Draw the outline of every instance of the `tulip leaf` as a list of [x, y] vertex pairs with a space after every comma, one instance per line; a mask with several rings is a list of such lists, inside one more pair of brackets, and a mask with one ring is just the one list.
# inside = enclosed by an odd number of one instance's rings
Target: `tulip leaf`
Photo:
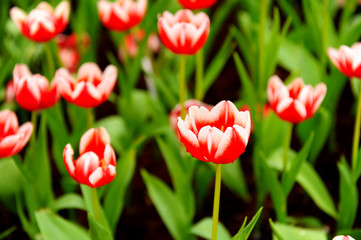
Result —
[[185, 209], [181, 201], [171, 190], [166, 184], [156, 177], [151, 175], [145, 170], [141, 170], [141, 173], [150, 197], [161, 218], [163, 222], [174, 239], [179, 240], [184, 239], [188, 239], [190, 232], [191, 222], [189, 222]]
[[90, 240], [89, 236], [85, 230], [79, 226], [67, 220], [52, 212], [48, 209], [42, 209], [35, 213], [36, 218], [43, 240], [73, 240], [75, 239], [80, 240]]
[[262, 168], [261, 170], [264, 177], [264, 182], [263, 182], [270, 193], [272, 201], [273, 202], [277, 217], [280, 221], [286, 221], [287, 215], [286, 210], [287, 212], [286, 206], [287, 208], [286, 201], [286, 197], [283, 191], [282, 187], [277, 178], [277, 176], [275, 172], [271, 168], [266, 160], [264, 155], [262, 153], [260, 157], [261, 161]]
[[88, 220], [90, 231], [91, 240], [112, 240], [114, 239], [111, 232], [105, 227], [97, 221], [95, 219], [91, 213], [88, 213]]
[[64, 209], [68, 209], [73, 208], [82, 210], [86, 210], [85, 204], [82, 197], [80, 195], [73, 193], [67, 193], [56, 199], [53, 202], [50, 206], [51, 209], [55, 211], [58, 211]]
[[16, 230], [16, 226], [13, 226], [0, 233], [0, 239], [5, 239], [7, 237]]
[[[12, 158], [4, 158], [6, 159], [1, 159], [0, 164], [0, 196], [1, 202], [11, 209], [11, 208], [15, 211], [13, 202], [14, 204], [15, 195], [16, 193], [21, 191], [22, 189], [22, 173], [17, 167]], [[16, 157], [18, 156], [13, 156]]]
[[300, 136], [303, 142], [306, 142], [311, 132], [314, 132], [314, 139], [313, 143], [311, 147], [309, 160], [312, 164], [315, 161], [319, 153], [322, 149], [328, 138], [331, 128], [331, 124], [332, 124], [330, 112], [324, 108], [320, 108], [313, 118], [303, 122], [297, 126], [297, 132]]
[[[212, 218], [208, 217], [201, 220], [197, 223], [193, 225], [191, 229], [191, 233], [202, 238], [207, 239], [211, 239], [212, 231]], [[231, 238], [230, 234], [221, 222], [218, 222], [218, 224], [217, 239], [226, 240], [230, 240]]]
[[271, 222], [271, 227], [274, 234], [273, 235], [273, 240], [284, 240], [288, 239], [297, 240], [327, 240], [327, 234], [325, 230], [323, 229], [310, 229], [298, 227], [276, 222], [276, 223]]
[[104, 212], [107, 217], [111, 229], [114, 233], [115, 228], [123, 210], [125, 202], [125, 196], [134, 174], [136, 163], [136, 153], [135, 149], [132, 149], [123, 153], [122, 157], [118, 160], [116, 168], [117, 173], [113, 181], [108, 186], [109, 190], [107, 192], [105, 196], [104, 203]]
[[296, 180], [296, 178], [303, 164], [307, 159], [308, 155], [310, 151], [311, 145], [313, 142], [313, 138], [314, 134], [312, 132], [307, 141], [300, 152], [294, 159], [292, 159], [291, 167], [288, 172], [285, 173], [282, 179], [283, 190], [285, 195], [288, 196]]
[[[297, 175], [296, 180], [309, 195], [316, 205], [323, 211], [332, 217], [336, 219], [338, 216], [334, 203], [325, 185], [320, 177], [312, 166], [306, 160], [303, 164]], [[283, 149], [278, 149], [266, 160], [271, 167], [280, 171], [283, 169]], [[295, 156], [294, 152], [289, 151], [289, 159], [293, 159]]]
[[256, 224], [260, 216], [263, 209], [262, 206], [257, 212], [250, 222], [246, 225], [247, 221], [247, 216], [245, 219], [240, 229], [236, 235], [231, 239], [234, 240], [247, 240]]
[[[164, 158], [172, 179], [176, 194], [180, 200], [181, 200], [190, 221], [193, 219], [195, 212], [195, 199], [194, 194], [192, 190], [192, 178], [196, 161], [194, 158], [188, 159], [188, 163], [189, 164], [181, 163], [187, 161], [187, 160], [181, 156], [181, 152], [179, 148], [179, 142], [175, 141], [176, 148], [170, 146], [172, 142], [168, 136], [166, 142], [161, 138], [156, 138], [159, 147]], [[185, 166], [189, 167], [191, 168], [186, 169]], [[169, 137], [173, 135], [168, 134]]]
[[347, 163], [344, 156], [337, 165], [339, 170], [340, 176], [340, 182], [339, 189], [340, 193], [339, 216], [337, 224], [338, 224], [338, 229], [351, 229], [353, 226], [356, 217], [358, 205], [358, 188], [356, 183], [352, 177], [352, 172]]

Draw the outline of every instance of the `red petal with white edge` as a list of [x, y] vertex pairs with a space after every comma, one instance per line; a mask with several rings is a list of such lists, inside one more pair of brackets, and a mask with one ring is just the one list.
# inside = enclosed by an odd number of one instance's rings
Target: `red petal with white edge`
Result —
[[109, 144], [105, 146], [104, 155], [104, 160], [106, 165], [111, 165], [115, 166], [116, 164], [116, 160], [115, 153], [112, 147]]
[[21, 136], [20, 137], [19, 141], [15, 147], [14, 150], [14, 154], [19, 152], [22, 150], [29, 140], [33, 130], [33, 126], [31, 122], [27, 122], [20, 126], [20, 127], [18, 130], [17, 134]]
[[23, 25], [26, 20], [27, 14], [21, 9], [17, 7], [13, 7], [12, 9], [11, 7], [10, 14], [11, 18], [15, 24], [17, 28], [21, 31], [21, 30], [23, 27]]
[[215, 160], [215, 155], [222, 138], [224, 133], [218, 129], [214, 127], [206, 126], [201, 129], [199, 133], [198, 137], [200, 148], [198, 151], [201, 152], [203, 159], [197, 159], [204, 161], [209, 161], [214, 162]]
[[28, 77], [33, 75], [32, 74], [27, 65], [23, 64], [16, 64], [13, 71], [13, 75], [15, 91], [16, 91], [16, 87], [17, 83], [24, 77]]
[[63, 154], [63, 158], [65, 166], [70, 176], [75, 180], [76, 180], [75, 175], [75, 169], [74, 162], [73, 158], [74, 152], [70, 144], [67, 144], [64, 149]]
[[85, 80], [93, 83], [95, 79], [100, 80], [102, 79], [102, 72], [98, 65], [94, 63], [90, 62], [89, 62], [82, 64], [78, 71], [78, 81], [80, 81]]
[[91, 151], [98, 155], [100, 159], [102, 159], [104, 154], [105, 146], [110, 143], [110, 138], [108, 132], [102, 127], [99, 128], [101, 129], [92, 128], [85, 132], [80, 140], [79, 151], [80, 154]]
[[312, 115], [316, 112], [322, 103], [325, 97], [327, 90], [327, 88], [325, 84], [323, 83], [321, 83], [317, 85], [314, 91], [314, 103], [312, 109]]
[[104, 71], [103, 75], [102, 76], [102, 81], [98, 84], [97, 89], [100, 93], [103, 101], [107, 100], [107, 99], [113, 90], [117, 81], [117, 69], [115, 66], [111, 65], [109, 65]]
[[15, 113], [7, 109], [0, 111], [0, 139], [3, 138], [8, 135], [15, 134], [17, 131], [19, 126], [18, 123], [17, 117]]
[[210, 114], [209, 110], [205, 107], [201, 106], [202, 107], [194, 106], [190, 106], [188, 110], [188, 117], [191, 128], [196, 135], [198, 135], [199, 130], [203, 127], [211, 123], [212, 121], [212, 119], [210, 119]]
[[76, 160], [75, 165], [75, 173], [76, 181], [83, 184], [90, 185], [89, 178], [89, 177], [99, 166], [100, 162], [98, 156], [93, 152], [87, 152], [83, 154]]
[[19, 134], [15, 134], [6, 137], [0, 141], [0, 157], [2, 158], [11, 156], [15, 154], [14, 147], [15, 149], [16, 144], [20, 141], [21, 137]]
[[336, 49], [331, 47], [327, 49], [327, 53], [330, 59], [335, 66], [339, 69], [340, 69], [340, 62], [339, 51]]
[[27, 77], [26, 79], [23, 78], [17, 83], [16, 88], [16, 100], [19, 105], [23, 108], [29, 111], [38, 110], [40, 109], [41, 94], [40, 90], [38, 86], [35, 82], [33, 82], [31, 77]]
[[198, 150], [199, 150], [199, 145], [197, 137], [194, 133], [185, 126], [185, 123], [179, 116], [177, 125], [177, 129], [179, 136], [180, 140], [185, 146], [188, 152], [190, 152], [192, 155], [193, 156], [197, 158], [200, 156], [201, 156]]
[[75, 89], [73, 93], [72, 94], [72, 98], [70, 102], [79, 106], [87, 108], [91, 107], [95, 107], [101, 104], [102, 103], [100, 94], [91, 82], [81, 82], [77, 84]]
[[248, 111], [240, 111], [242, 112], [237, 112], [236, 117], [235, 115], [234, 125], [239, 125], [243, 127], [244, 128], [249, 129], [247, 128], [251, 129], [251, 119], [250, 112]]
[[304, 87], [305, 85], [302, 79], [301, 78], [297, 78], [293, 80], [291, 84], [287, 87], [289, 91], [289, 95], [290, 97], [295, 99], [298, 98], [299, 95], [301, 91]]
[[103, 169], [100, 167], [98, 167], [89, 177], [89, 181], [92, 186], [95, 187], [99, 187], [98, 183], [99, 183], [104, 176]]
[[213, 162], [217, 164], [227, 164], [233, 162], [244, 152], [245, 146], [241, 140], [238, 136], [234, 131], [233, 127], [228, 127], [224, 133], [217, 147], [217, 151], [214, 155], [214, 160]]

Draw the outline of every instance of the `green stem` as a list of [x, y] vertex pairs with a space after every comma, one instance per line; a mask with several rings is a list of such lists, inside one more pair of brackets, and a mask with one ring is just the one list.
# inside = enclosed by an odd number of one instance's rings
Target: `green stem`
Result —
[[262, 0], [261, 4], [260, 21], [258, 32], [258, 37], [259, 43], [258, 41], [259, 47], [258, 45], [259, 57], [259, 70], [258, 68], [259, 73], [258, 84], [258, 88], [259, 100], [262, 101], [264, 88], [263, 89], [264, 81], [264, 68], [265, 48], [265, 32], [267, 16], [267, 12], [268, 0]]
[[196, 54], [196, 73], [195, 92], [195, 98], [200, 101], [202, 101], [203, 95], [203, 56], [204, 52], [202, 47]]
[[93, 207], [95, 220], [98, 222], [100, 222], [99, 211], [99, 202], [96, 188], [92, 188], [92, 195]]
[[86, 122], [87, 129], [88, 129], [92, 128], [94, 119], [92, 108], [88, 108], [86, 109], [87, 111], [87, 124]]
[[359, 145], [360, 133], [361, 115], [361, 88], [360, 86], [359, 93], [357, 107], [357, 112], [355, 124], [354, 129], [354, 134], [352, 152], [352, 167], [354, 171], [355, 169], [357, 164], [358, 154]]
[[53, 56], [51, 48], [50, 42], [46, 43], [45, 42], [44, 46], [46, 54], [46, 59], [47, 63], [46, 67], [47, 65], [48, 76], [47, 76], [49, 81], [51, 80], [55, 73], [55, 65]]
[[186, 115], [186, 112], [184, 104], [186, 99], [186, 93], [187, 95], [186, 88], [185, 74], [186, 70], [186, 56], [184, 55], [180, 55], [180, 69], [179, 89], [179, 103], [181, 106], [181, 117], [184, 119]]
[[286, 136], [286, 138], [284, 144], [284, 149], [283, 162], [284, 160], [283, 169], [283, 176], [286, 173], [288, 165], [288, 154], [290, 147], [292, 138], [293, 124], [291, 123], [287, 123]]
[[33, 132], [31, 136], [30, 143], [31, 148], [35, 148], [34, 147], [33, 145], [35, 144], [37, 127], [37, 111], [32, 111], [31, 114], [31, 120], [33, 127]]
[[322, 69], [325, 69], [327, 61], [327, 54], [326, 56], [327, 48], [327, 37], [328, 27], [327, 22], [329, 11], [328, 13], [329, 0], [324, 0], [323, 3], [323, 16], [322, 35], [322, 47], [320, 55]]
[[216, 173], [215, 188], [214, 195], [213, 214], [212, 232], [212, 236], [211, 240], [216, 240], [217, 238], [217, 231], [219, 215], [220, 196], [221, 184], [221, 164], [216, 164]]

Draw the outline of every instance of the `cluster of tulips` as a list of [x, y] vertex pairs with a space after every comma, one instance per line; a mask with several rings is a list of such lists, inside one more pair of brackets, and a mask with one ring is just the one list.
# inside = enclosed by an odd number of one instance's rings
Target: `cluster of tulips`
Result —
[[[148, 34], [147, 46], [155, 55], [160, 51], [161, 43], [170, 51], [180, 56], [179, 101], [169, 116], [170, 124], [182, 144], [190, 155], [198, 160], [215, 164], [216, 173], [212, 227], [212, 239], [217, 239], [221, 178], [221, 165], [234, 163], [246, 150], [254, 124], [249, 110], [239, 110], [232, 101], [224, 100], [213, 106], [192, 99], [188, 101], [186, 94], [187, 84], [185, 80], [185, 60], [187, 56], [198, 54], [207, 41], [210, 32], [211, 22], [207, 14], [198, 10], [210, 8], [216, 4], [217, 0], [178, 0], [184, 8], [174, 14], [167, 11], [158, 14], [158, 33]], [[7, 90], [7, 95], [14, 99], [20, 107], [34, 114], [53, 107], [63, 98], [69, 103], [90, 111], [107, 101], [117, 85], [119, 68], [111, 63], [103, 71], [96, 62], [85, 62], [79, 66], [82, 57], [80, 48], [89, 48], [90, 42], [89, 35], [80, 36], [73, 34], [68, 37], [62, 34], [67, 27], [70, 15], [70, 2], [62, 1], [54, 8], [47, 2], [40, 2], [29, 14], [14, 6], [10, 11], [11, 18], [22, 35], [32, 41], [46, 44], [56, 38], [58, 49], [58, 57], [63, 67], [55, 70], [49, 60], [49, 75], [45, 76], [39, 73], [34, 74], [26, 64], [18, 63], [13, 67], [13, 79]], [[78, 156], [74, 161], [74, 151], [70, 143], [64, 146], [63, 157], [65, 167], [71, 178], [80, 184], [90, 186], [96, 197], [96, 188], [109, 184], [115, 179], [117, 170], [117, 155], [111, 144], [109, 131], [105, 127], [93, 128], [92, 117], [88, 115], [87, 124], [88, 129], [80, 138]], [[267, 93], [267, 103], [264, 107], [269, 107], [281, 119], [290, 124], [292, 133], [292, 126], [303, 122], [313, 117], [322, 104], [327, 92], [326, 84], [320, 83], [314, 87], [305, 83], [301, 78], [296, 78], [287, 86], [279, 76], [274, 75], [269, 78], [267, 86], [263, 91]], [[101, 0], [97, 2], [98, 16], [104, 27], [110, 31], [123, 32], [138, 26], [146, 14], [148, 4], [147, 0], [119, 0], [115, 1]], [[7, 109], [0, 112], [0, 157], [5, 158], [19, 153], [31, 139], [32, 133], [35, 140], [37, 131], [36, 120], [19, 125], [15, 112]], [[355, 43], [352, 47], [342, 46], [338, 49], [328, 48], [329, 59], [347, 77], [361, 78], [361, 44]], [[128, 56], [133, 57], [137, 55], [139, 50], [138, 43], [144, 39], [146, 34], [142, 29], [137, 29], [125, 36], [125, 44], [119, 47], [119, 61], [125, 61]], [[359, 144], [360, 120], [356, 120], [352, 158], [352, 164], [356, 166]], [[287, 175], [288, 158], [287, 149], [291, 146], [289, 141], [284, 151], [283, 176]], [[103, 223], [102, 217], [97, 212], [97, 204], [95, 200], [93, 208], [96, 221]], [[353, 240], [352, 236], [338, 235], [333, 240]], [[357, 119], [361, 118], [361, 101], [358, 105]], [[202, 88], [202, 83], [196, 82], [196, 88]], [[29, 148], [35, 147], [31, 143]], [[47, 77], [53, 77], [51, 81]]]

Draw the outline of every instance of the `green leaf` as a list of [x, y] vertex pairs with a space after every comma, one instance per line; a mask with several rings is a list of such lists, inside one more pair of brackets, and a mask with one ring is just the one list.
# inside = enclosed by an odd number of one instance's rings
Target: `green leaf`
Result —
[[358, 192], [357, 183], [353, 180], [352, 176], [352, 172], [347, 163], [344, 156], [337, 165], [339, 170], [340, 176], [340, 183], [339, 187], [340, 195], [339, 212], [338, 225], [338, 229], [351, 229], [353, 226], [356, 217], [358, 205]]
[[187, 239], [190, 233], [191, 222], [188, 221], [187, 215], [181, 201], [176, 196], [169, 188], [169, 187], [156, 177], [151, 175], [145, 170], [141, 170], [141, 173], [150, 197], [161, 218], [163, 222], [174, 239], [178, 240]]
[[55, 211], [58, 211], [64, 209], [68, 209], [73, 208], [82, 210], [86, 210], [85, 204], [82, 197], [80, 195], [73, 193], [67, 193], [56, 199], [53, 202], [50, 206], [51, 209]]
[[262, 206], [257, 212], [250, 222], [249, 222], [246, 227], [247, 217], [245, 219], [240, 229], [236, 235], [231, 239], [234, 240], [247, 240], [256, 224], [260, 216], [263, 209]]
[[261, 154], [262, 173], [264, 177], [264, 181], [263, 184], [265, 184], [267, 188], [271, 195], [272, 202], [273, 202], [277, 217], [280, 221], [286, 221], [287, 216], [287, 212], [286, 197], [283, 191], [282, 187], [277, 178], [277, 176], [274, 171], [270, 168], [269, 164], [266, 160], [263, 154]]
[[[302, 166], [297, 175], [296, 180], [308, 194], [317, 206], [323, 211], [332, 217], [337, 219], [338, 215], [333, 201], [325, 185], [322, 180], [312, 166], [308, 162], [304, 162]], [[280, 171], [283, 169], [283, 149], [278, 149], [267, 159], [268, 163], [271, 167]], [[295, 157], [295, 153], [289, 150], [289, 160]]]
[[[199, 221], [199, 222], [192, 226], [191, 231], [191, 233], [197, 236], [201, 237], [205, 239], [211, 239], [212, 231], [212, 218], [207, 217]], [[231, 238], [230, 234], [221, 222], [218, 222], [218, 224], [217, 239], [224, 240], [230, 240]]]
[[114, 239], [111, 232], [105, 227], [94, 219], [93, 215], [89, 213], [88, 216], [88, 220], [90, 231], [91, 240], [112, 240]]
[[222, 181], [228, 188], [241, 197], [246, 201], [250, 201], [250, 196], [248, 191], [247, 186], [244, 175], [242, 169], [241, 163], [241, 159], [240, 159], [238, 160], [237, 160], [231, 164], [224, 164], [222, 167]]
[[289, 239], [296, 240], [327, 240], [327, 234], [325, 230], [323, 229], [310, 229], [293, 226], [281, 223], [276, 222], [276, 223], [271, 224], [272, 229], [274, 233], [273, 238], [273, 240], [285, 240]]
[[[192, 179], [195, 162], [197, 160], [193, 159], [186, 159], [181, 156], [178, 142], [176, 142], [178, 148], [170, 147], [170, 143], [172, 143], [168, 138], [166, 142], [159, 138], [156, 138], [158, 145], [165, 160], [168, 169], [170, 173], [177, 197], [181, 200], [187, 214], [189, 221], [192, 221], [195, 213], [195, 199], [192, 187]], [[183, 165], [184, 166], [190, 166], [190, 169], [184, 169]], [[189, 164], [182, 163], [182, 161], [188, 161]]]
[[104, 204], [104, 212], [107, 217], [111, 229], [114, 233], [115, 228], [123, 210], [125, 202], [125, 198], [126, 192], [133, 177], [135, 169], [136, 163], [136, 151], [133, 149], [123, 153], [123, 156], [118, 160], [116, 169], [117, 173], [115, 179], [108, 185], [109, 189], [105, 195]]
[[296, 158], [292, 159], [291, 167], [289, 171], [285, 173], [284, 177], [282, 180], [283, 189], [285, 196], [288, 196], [293, 187], [296, 180], [296, 178], [303, 164], [307, 159], [311, 146], [313, 142], [313, 138], [314, 134], [312, 133], [309, 137], [306, 143], [303, 147], [299, 154], [297, 154]]
[[13, 226], [0, 233], [0, 239], [4, 239], [16, 230], [16, 226]]
[[64, 219], [58, 215], [52, 212], [48, 209], [43, 209], [35, 212], [36, 219], [41, 233], [44, 240], [75, 240], [73, 239], [82, 240], [90, 240], [90, 239], [87, 233], [84, 229], [77, 225]]

